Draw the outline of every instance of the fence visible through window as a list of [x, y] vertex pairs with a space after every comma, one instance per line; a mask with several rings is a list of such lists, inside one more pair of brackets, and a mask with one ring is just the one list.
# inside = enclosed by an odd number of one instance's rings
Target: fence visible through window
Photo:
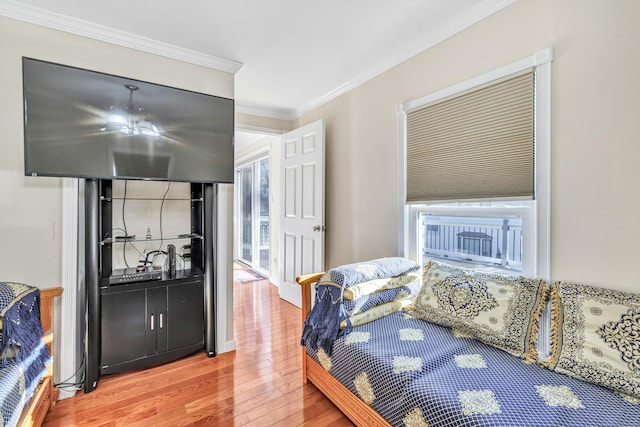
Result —
[[430, 258], [439, 258], [468, 261], [511, 270], [522, 271], [522, 217], [493, 218], [481, 217], [435, 215], [424, 213], [419, 215], [420, 232], [423, 260]]

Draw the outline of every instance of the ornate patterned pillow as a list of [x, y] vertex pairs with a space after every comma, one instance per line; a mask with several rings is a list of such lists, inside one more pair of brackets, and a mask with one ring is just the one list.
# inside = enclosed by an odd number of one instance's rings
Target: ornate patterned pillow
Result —
[[640, 398], [640, 295], [566, 282], [553, 283], [551, 292], [552, 306], [552, 332], [551, 355], [545, 365], [551, 369]]
[[483, 273], [469, 269], [457, 267], [435, 261], [431, 261], [419, 293], [407, 311], [412, 316], [461, 331], [492, 346], [499, 348], [519, 357], [523, 356], [530, 357], [534, 354], [539, 318], [546, 301], [549, 286], [539, 279], [517, 278]]

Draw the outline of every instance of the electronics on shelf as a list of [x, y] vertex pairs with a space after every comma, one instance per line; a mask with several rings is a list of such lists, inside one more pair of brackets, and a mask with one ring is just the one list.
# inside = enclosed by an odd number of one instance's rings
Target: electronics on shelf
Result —
[[171, 244], [167, 244], [167, 252], [169, 273], [169, 277], [171, 278], [175, 278], [176, 276], [176, 250], [175, 245]]
[[162, 270], [149, 270], [139, 271], [134, 267], [130, 268], [122, 269], [114, 269], [112, 274], [108, 280], [109, 285], [116, 285], [137, 282], [143, 281], [158, 280], [162, 279]]

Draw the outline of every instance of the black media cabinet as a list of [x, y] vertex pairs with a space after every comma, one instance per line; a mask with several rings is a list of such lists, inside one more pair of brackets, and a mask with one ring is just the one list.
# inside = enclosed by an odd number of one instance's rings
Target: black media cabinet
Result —
[[[214, 218], [217, 184], [190, 183], [190, 198], [171, 200], [190, 204], [190, 230], [184, 230], [184, 234], [153, 239], [143, 236], [127, 239], [117, 238], [113, 228], [113, 201], [123, 198], [113, 197], [113, 181], [86, 179], [85, 184], [85, 257], [87, 309], [86, 342], [85, 393], [97, 388], [100, 375], [150, 367], [177, 359], [203, 349], [211, 356], [215, 356], [215, 236]], [[113, 250], [126, 245], [154, 241], [162, 243], [190, 243], [190, 269], [178, 269], [176, 276], [171, 278], [167, 271], [154, 270], [153, 280], [138, 280], [142, 275], [131, 275], [114, 281]], [[127, 204], [159, 199], [127, 198]]]
[[204, 297], [202, 276], [194, 276], [181, 279], [152, 280], [124, 285], [112, 286], [101, 290], [101, 349], [100, 370], [101, 374], [110, 374], [132, 369], [137, 369], [167, 362], [190, 354], [203, 348], [204, 344]]

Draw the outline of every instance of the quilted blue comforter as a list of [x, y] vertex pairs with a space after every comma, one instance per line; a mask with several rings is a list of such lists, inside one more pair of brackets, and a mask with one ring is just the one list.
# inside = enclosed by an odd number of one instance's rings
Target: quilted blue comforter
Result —
[[334, 342], [331, 357], [322, 349], [306, 348], [309, 354], [352, 392], [368, 404], [394, 426], [611, 426], [640, 426], [640, 404], [611, 390], [529, 364], [505, 352], [446, 328], [398, 312], [376, 321], [357, 327]]

